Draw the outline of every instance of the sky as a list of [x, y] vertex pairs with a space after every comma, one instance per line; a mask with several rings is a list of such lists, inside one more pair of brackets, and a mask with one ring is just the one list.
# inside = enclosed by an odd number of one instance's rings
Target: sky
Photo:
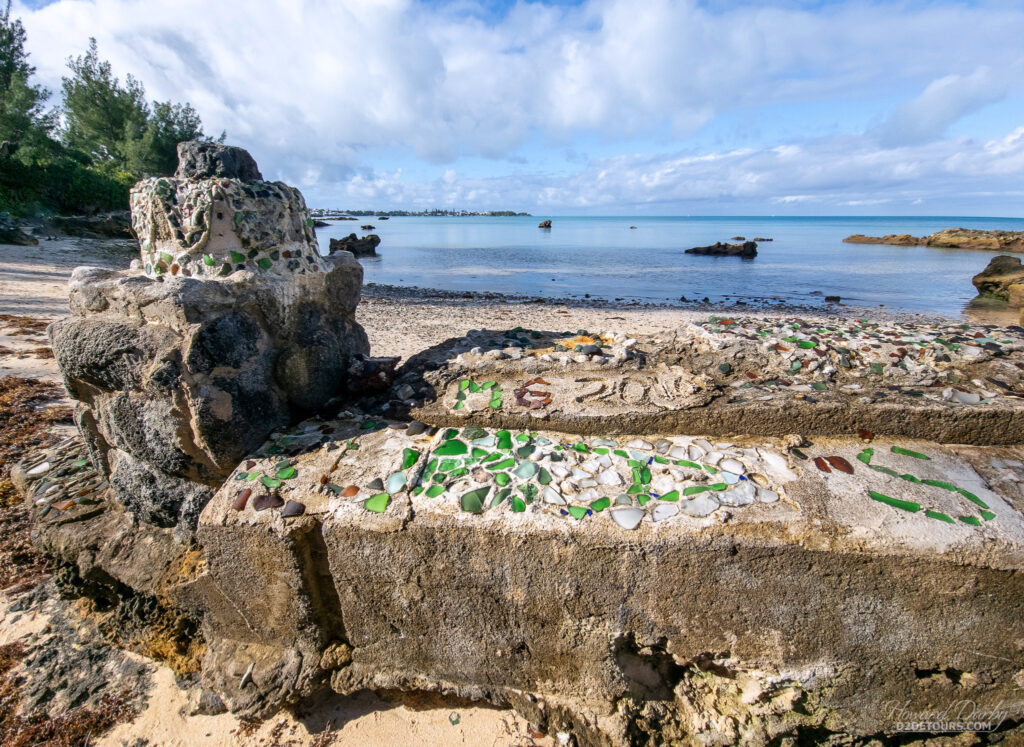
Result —
[[1024, 217], [1024, 1], [1017, 0], [776, 0], [615, 0], [474, 2], [465, 0], [16, 0], [11, 11], [26, 25], [29, 53], [40, 83], [58, 93], [68, 57], [83, 53], [91, 35], [119, 77], [130, 73], [143, 83], [150, 99], [192, 102], [207, 130], [251, 151], [266, 178], [298, 185], [312, 208], [515, 210], [554, 215], [954, 215]]

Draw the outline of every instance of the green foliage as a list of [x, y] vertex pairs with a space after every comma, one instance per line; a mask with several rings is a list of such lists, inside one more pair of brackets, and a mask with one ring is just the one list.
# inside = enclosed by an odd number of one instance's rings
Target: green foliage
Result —
[[96, 40], [91, 37], [86, 55], [75, 58], [69, 58], [67, 64], [72, 76], [62, 78], [62, 87], [66, 125], [63, 135], [63, 142], [68, 148], [86, 153], [96, 166], [121, 165], [127, 163], [127, 152], [132, 141], [141, 139], [150, 115], [142, 85], [129, 74], [123, 86], [112, 72], [110, 63], [99, 59]]
[[[0, 209], [17, 214], [42, 211], [77, 213], [128, 208], [128, 190], [139, 178], [171, 175], [177, 166], [177, 143], [192, 139], [206, 139], [198, 113], [189, 103], [147, 102], [143, 85], [129, 74], [122, 82], [114, 75], [110, 63], [100, 59], [95, 39], [90, 39], [86, 54], [68, 59], [69, 75], [62, 79], [62, 110], [46, 111], [45, 104], [50, 92], [29, 82], [35, 71], [24, 48], [26, 35], [20, 20], [10, 18], [10, 0], [0, 12]], [[63, 112], [64, 128], [58, 128], [59, 113]]]
[[10, 0], [0, 13], [0, 142], [4, 143], [3, 152], [0, 156], [30, 158], [34, 153], [47, 148], [50, 133], [56, 121], [56, 114], [44, 112], [44, 103], [50, 94], [42, 87], [30, 85], [28, 81], [35, 69], [28, 63], [28, 56], [24, 49], [26, 35], [20, 20], [10, 18]]

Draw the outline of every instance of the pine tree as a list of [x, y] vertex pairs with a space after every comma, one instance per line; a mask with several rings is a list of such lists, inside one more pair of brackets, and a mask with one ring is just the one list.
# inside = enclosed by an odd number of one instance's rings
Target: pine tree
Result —
[[55, 125], [56, 115], [45, 111], [44, 106], [49, 94], [43, 87], [28, 84], [35, 70], [28, 62], [28, 55], [24, 48], [26, 36], [21, 20], [10, 18], [11, 1], [9, 0], [0, 13], [0, 144], [0, 155], [31, 160], [50, 145], [49, 136]]

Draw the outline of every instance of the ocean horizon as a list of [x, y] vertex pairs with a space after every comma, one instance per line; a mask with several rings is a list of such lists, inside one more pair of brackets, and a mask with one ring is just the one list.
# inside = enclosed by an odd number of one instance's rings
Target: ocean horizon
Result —
[[[843, 243], [843, 238], [856, 233], [878, 236], [896, 233], [924, 236], [946, 228], [1024, 231], [1024, 218], [961, 216], [561, 216], [537, 214], [530, 216], [398, 216], [382, 222], [375, 217], [335, 222], [317, 231], [322, 252], [327, 252], [330, 238], [375, 233], [382, 239], [376, 257], [363, 257], [364, 282], [455, 291], [487, 291], [554, 298], [585, 298], [663, 303], [708, 300], [714, 303], [816, 303], [824, 296], [839, 296], [846, 305], [956, 317], [976, 295], [971, 279], [1001, 252]], [[687, 255], [686, 248], [731, 241], [740, 235], [746, 239], [771, 238], [771, 242], [758, 242], [758, 256], [752, 259]], [[551, 218], [552, 229], [540, 229], [537, 222]], [[376, 226], [372, 231], [359, 230], [362, 223]]]

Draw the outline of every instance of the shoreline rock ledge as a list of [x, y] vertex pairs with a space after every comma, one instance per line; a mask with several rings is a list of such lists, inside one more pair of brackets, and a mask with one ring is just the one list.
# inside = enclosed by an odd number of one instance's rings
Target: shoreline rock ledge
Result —
[[948, 228], [923, 237], [916, 237], [909, 234], [891, 234], [880, 237], [867, 236], [862, 234], [854, 234], [843, 239], [844, 243], [867, 244], [881, 244], [901, 246], [924, 246], [936, 248], [952, 248], [991, 251], [1024, 252], [1024, 232], [1018, 231], [984, 230], [957, 228]]
[[272, 432], [319, 411], [329, 400], [345, 393], [349, 368], [369, 352], [368, 337], [353, 315], [361, 292], [362, 268], [348, 251], [321, 258], [301, 193], [285, 184], [262, 181], [252, 157], [243, 149], [190, 141], [180, 145], [177, 177], [146, 179], [131, 190], [132, 219], [141, 241], [141, 258], [126, 272], [80, 266], [70, 280], [70, 316], [49, 326], [48, 333], [93, 464], [110, 484], [118, 501], [141, 520], [162, 527], [177, 526], [189, 534], [207, 502], [243, 457], [263, 443]]

